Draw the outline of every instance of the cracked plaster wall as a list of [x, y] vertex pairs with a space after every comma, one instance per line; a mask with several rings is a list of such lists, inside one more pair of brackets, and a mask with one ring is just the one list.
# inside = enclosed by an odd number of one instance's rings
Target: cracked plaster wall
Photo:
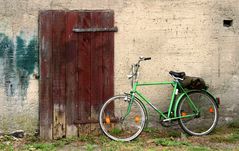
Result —
[[[228, 1], [226, 0], [193, 0], [189, 1], [177, 0], [101, 0], [92, 0], [90, 1], [80, 0], [0, 0], [0, 32], [10, 40], [13, 46], [13, 57], [6, 56], [0, 59], [0, 76], [5, 77], [4, 69], [9, 60], [12, 64], [11, 68], [13, 73], [25, 71], [25, 67], [17, 69], [17, 48], [18, 44], [17, 37], [21, 38], [25, 44], [23, 51], [28, 51], [27, 47], [32, 39], [38, 37], [38, 11], [43, 10], [58, 9], [62, 10], [101, 9], [113, 9], [115, 12], [115, 25], [119, 27], [119, 32], [115, 34], [115, 93], [121, 93], [130, 89], [126, 76], [130, 66], [134, 62], [142, 55], [147, 56], [151, 56], [153, 60], [143, 63], [141, 73], [141, 81], [159, 81], [172, 80], [168, 75], [169, 70], [184, 71], [189, 75], [203, 77], [209, 85], [212, 93], [221, 98], [222, 104], [221, 111], [225, 111], [220, 121], [230, 120], [238, 117], [239, 104], [238, 100], [239, 78], [238, 68], [239, 54], [239, 27], [238, 23], [239, 13], [239, 1], [235, 0]], [[24, 89], [24, 94], [20, 93], [22, 89], [19, 85], [19, 76], [14, 77], [9, 81], [15, 84], [16, 94], [12, 96], [7, 95], [5, 82], [3, 78], [0, 87], [0, 117], [1, 119], [0, 130], [10, 131], [16, 129], [22, 129], [30, 131], [37, 129], [38, 117], [38, 80], [33, 78], [33, 74], [38, 72], [37, 60], [33, 62], [36, 63], [32, 72], [27, 72], [26, 81], [29, 83], [27, 89]], [[142, 90], [152, 98], [154, 104], [163, 108], [167, 105], [170, 87], [154, 87], [151, 89], [146, 88]], [[232, 27], [223, 27], [223, 19], [233, 19], [233, 23]]]

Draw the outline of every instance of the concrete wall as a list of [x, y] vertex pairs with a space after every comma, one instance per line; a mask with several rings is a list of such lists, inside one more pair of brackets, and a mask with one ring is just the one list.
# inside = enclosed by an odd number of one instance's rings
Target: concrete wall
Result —
[[[128, 73], [130, 65], [138, 59], [138, 56], [151, 56], [153, 60], [143, 63], [141, 73], [141, 81], [157, 81], [172, 80], [168, 75], [169, 70], [184, 71], [189, 75], [203, 77], [210, 86], [210, 91], [217, 96], [221, 97], [222, 103], [221, 111], [226, 111], [222, 116], [221, 121], [230, 120], [238, 116], [239, 104], [238, 100], [239, 76], [238, 70], [239, 52], [239, 27], [238, 23], [239, 13], [239, 1], [235, 0], [193, 0], [189, 1], [179, 0], [96, 0], [89, 1], [81, 0], [9, 0], [0, 0], [0, 89], [0, 131], [11, 131], [17, 129], [23, 129], [30, 132], [37, 129], [38, 119], [38, 80], [34, 78], [33, 74], [38, 74], [38, 51], [37, 47], [38, 25], [38, 12], [42, 10], [59, 9], [63, 10], [96, 9], [111, 9], [115, 11], [115, 25], [119, 27], [119, 32], [115, 34], [115, 93], [121, 93], [130, 89], [126, 76]], [[145, 93], [150, 95], [152, 102], [158, 106], [163, 107], [168, 104], [168, 99], [170, 87], [164, 87], [162, 88], [154, 87], [149, 92], [148, 88], [144, 89]], [[233, 19], [233, 25], [230, 27], [223, 27], [223, 19]]]

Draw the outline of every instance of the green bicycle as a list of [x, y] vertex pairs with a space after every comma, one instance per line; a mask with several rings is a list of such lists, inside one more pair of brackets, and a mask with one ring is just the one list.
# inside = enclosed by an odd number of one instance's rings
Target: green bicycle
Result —
[[[146, 103], [151, 107], [159, 114], [160, 122], [164, 126], [171, 122], [178, 121], [180, 126], [184, 131], [190, 135], [194, 135], [198, 136], [205, 135], [209, 134], [216, 126], [218, 121], [218, 108], [220, 103], [218, 99], [217, 99], [205, 89], [192, 90], [184, 88], [181, 83], [184, 80], [185, 74], [184, 72], [176, 72], [170, 71], [169, 74], [175, 79], [171, 82], [163, 82], [141, 83], [138, 82], [138, 71], [140, 66], [140, 62], [143, 61], [150, 60], [151, 58], [140, 57], [139, 61], [136, 64], [132, 65], [131, 73], [128, 77], [132, 80], [132, 89], [130, 93], [126, 93], [122, 95], [115, 96], [107, 100], [103, 105], [100, 111], [99, 118], [99, 123], [102, 130], [105, 135], [111, 139], [117, 141], [130, 141], [138, 137], [144, 128], [148, 120], [148, 111], [144, 103]], [[173, 90], [172, 95], [169, 107], [167, 112], [163, 112], [155, 107], [142, 93], [137, 90], [137, 87], [144, 86], [151, 86], [154, 85], [173, 85]]]

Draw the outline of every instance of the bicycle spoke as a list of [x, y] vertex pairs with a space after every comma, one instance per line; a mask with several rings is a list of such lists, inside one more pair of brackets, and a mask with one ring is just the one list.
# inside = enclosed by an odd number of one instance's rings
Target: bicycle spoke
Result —
[[126, 116], [125, 116], [127, 112], [129, 104], [129, 101], [125, 101], [125, 96], [120, 96], [111, 99], [105, 103], [101, 110], [100, 115], [100, 125], [104, 133], [109, 137], [114, 140], [129, 141], [137, 137], [141, 132], [144, 126], [145, 122], [145, 114], [143, 109], [140, 104], [136, 101], [135, 100], [132, 104], [130, 113]]
[[204, 135], [209, 133], [213, 130], [216, 125], [218, 117], [218, 112], [215, 103], [211, 97], [203, 93], [199, 92], [192, 93], [188, 95], [192, 101], [192, 102], [197, 108], [199, 112], [195, 114], [194, 110], [192, 108], [190, 102], [189, 102], [187, 97], [183, 98], [180, 103], [179, 106], [179, 113], [177, 113], [181, 116], [185, 116], [185, 114], [194, 114], [196, 115], [195, 116], [187, 118], [183, 118], [179, 119], [179, 123], [182, 128], [188, 133], [191, 135]]

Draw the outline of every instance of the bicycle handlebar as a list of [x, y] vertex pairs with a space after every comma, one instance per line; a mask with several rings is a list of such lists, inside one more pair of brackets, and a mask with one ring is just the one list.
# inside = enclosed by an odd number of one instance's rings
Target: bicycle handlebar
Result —
[[139, 56], [139, 62], [142, 61], [151, 60], [151, 57], [145, 57], [141, 56], [140, 58]]
[[151, 60], [151, 57], [146, 57], [148, 58], [144, 58], [144, 60]]
[[139, 61], [135, 64], [132, 65], [132, 69], [130, 70], [132, 70], [130, 75], [128, 75], [128, 78], [133, 80], [133, 78], [134, 76], [136, 81], [137, 81], [138, 75], [138, 70], [140, 66], [140, 62], [142, 61], [151, 60], [151, 57], [141, 57], [143, 56], [139, 57]]

